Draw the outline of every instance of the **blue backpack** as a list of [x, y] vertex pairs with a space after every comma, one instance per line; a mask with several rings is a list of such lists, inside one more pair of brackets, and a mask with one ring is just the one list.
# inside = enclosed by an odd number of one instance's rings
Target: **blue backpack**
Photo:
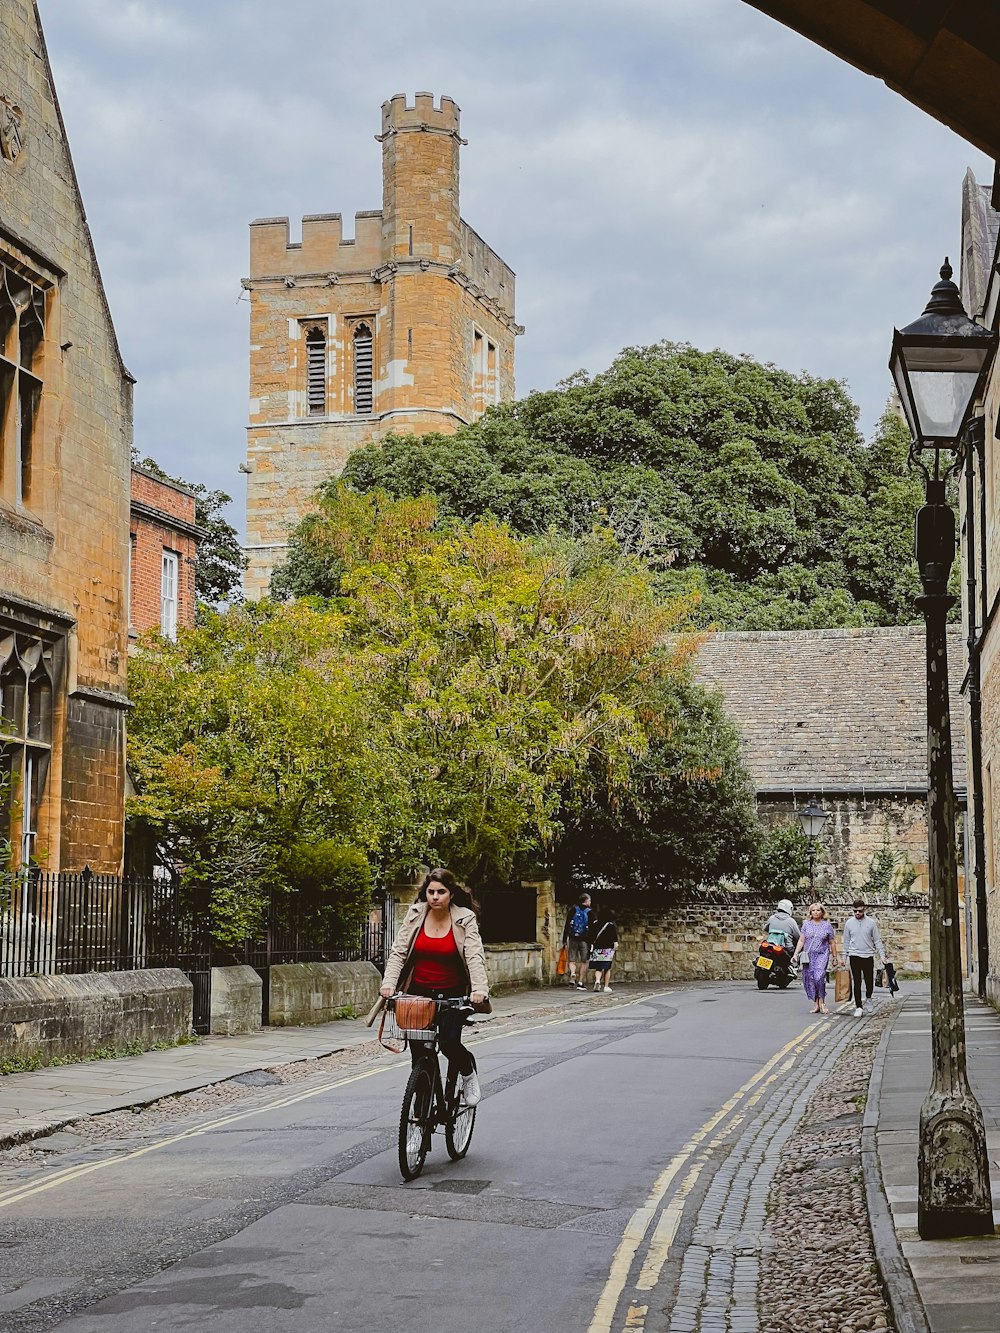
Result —
[[570, 922], [570, 934], [572, 938], [580, 939], [585, 936], [589, 926], [589, 914], [586, 909], [578, 905], [574, 907], [572, 918]]

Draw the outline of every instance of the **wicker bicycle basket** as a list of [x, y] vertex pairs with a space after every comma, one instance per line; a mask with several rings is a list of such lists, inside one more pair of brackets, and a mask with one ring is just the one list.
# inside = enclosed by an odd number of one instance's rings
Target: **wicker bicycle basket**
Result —
[[407, 1041], [429, 1041], [435, 1036], [437, 1027], [437, 1005], [434, 1000], [421, 997], [401, 996], [387, 1000], [379, 1033], [379, 1041], [386, 1048], [397, 1053], [404, 1049]]

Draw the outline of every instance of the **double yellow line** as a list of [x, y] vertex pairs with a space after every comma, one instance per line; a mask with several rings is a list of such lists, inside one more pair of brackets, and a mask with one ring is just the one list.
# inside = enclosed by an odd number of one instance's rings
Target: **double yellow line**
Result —
[[[628, 1284], [636, 1254], [642, 1244], [672, 1182], [708, 1138], [746, 1097], [746, 1111], [759, 1102], [768, 1087], [784, 1075], [799, 1054], [827, 1028], [824, 1024], [814, 1023], [774, 1055], [745, 1083], [691, 1136], [658, 1176], [645, 1202], [630, 1218], [612, 1261], [607, 1281], [595, 1308], [587, 1333], [610, 1333], [621, 1297]], [[656, 1285], [679, 1226], [685, 1202], [713, 1151], [745, 1117], [745, 1113], [732, 1119], [725, 1127], [698, 1155], [670, 1203], [662, 1211], [648, 1248], [646, 1258], [635, 1285], [637, 1291], [651, 1291]], [[645, 1306], [628, 1311], [625, 1328], [641, 1328], [646, 1313]]]

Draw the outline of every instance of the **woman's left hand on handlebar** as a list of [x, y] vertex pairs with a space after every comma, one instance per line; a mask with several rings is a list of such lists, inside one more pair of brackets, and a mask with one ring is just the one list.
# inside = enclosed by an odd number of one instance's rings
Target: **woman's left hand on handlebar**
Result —
[[385, 998], [391, 998], [395, 992], [393, 986], [389, 985], [384, 985], [380, 987], [379, 994]]
[[471, 1004], [478, 1005], [484, 1002], [486, 997], [484, 993], [480, 992], [476, 992], [470, 995]]

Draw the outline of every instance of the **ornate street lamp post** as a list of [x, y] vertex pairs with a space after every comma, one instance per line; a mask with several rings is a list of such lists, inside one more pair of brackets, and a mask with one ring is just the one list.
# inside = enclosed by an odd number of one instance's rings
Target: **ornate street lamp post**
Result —
[[796, 813], [805, 834], [809, 841], [809, 871], [811, 896], [815, 901], [815, 891], [814, 874], [816, 850], [816, 842], [822, 831], [829, 814], [815, 803], [811, 802]]
[[946, 630], [947, 614], [956, 601], [947, 590], [955, 549], [955, 517], [945, 495], [950, 459], [942, 470], [942, 453], [954, 455], [995, 351], [996, 335], [967, 319], [947, 258], [922, 317], [894, 334], [890, 367], [912, 435], [910, 458], [925, 475], [926, 495], [915, 522], [915, 551], [924, 592], [918, 601], [926, 622], [928, 771], [928, 843], [931, 991], [932, 1082], [920, 1112], [918, 1179], [918, 1231], [923, 1239], [994, 1233], [984, 1119], [967, 1079], [957, 880], [955, 806], [953, 783]]

